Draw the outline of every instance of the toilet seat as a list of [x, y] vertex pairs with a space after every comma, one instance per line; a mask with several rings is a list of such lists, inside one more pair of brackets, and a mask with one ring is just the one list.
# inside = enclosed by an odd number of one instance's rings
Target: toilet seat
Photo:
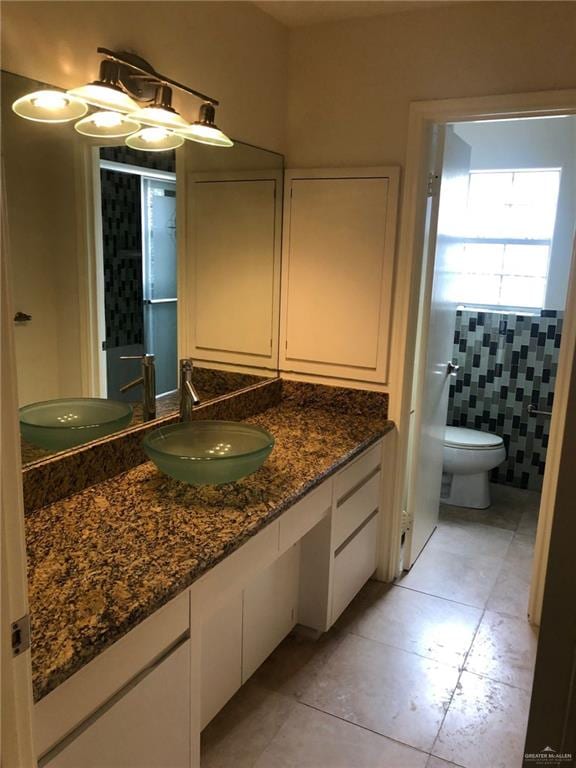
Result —
[[446, 426], [445, 431], [444, 446], [465, 450], [484, 450], [497, 448], [503, 445], [503, 439], [497, 435], [477, 430], [459, 427]]

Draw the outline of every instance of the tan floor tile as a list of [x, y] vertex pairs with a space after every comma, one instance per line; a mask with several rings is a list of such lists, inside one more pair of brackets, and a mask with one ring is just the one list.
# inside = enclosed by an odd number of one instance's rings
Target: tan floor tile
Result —
[[321, 710], [423, 750], [429, 750], [437, 733], [458, 678], [457, 669], [414, 654], [353, 635], [347, 635], [300, 700]]
[[524, 619], [508, 617], [486, 610], [466, 663], [465, 670], [489, 677], [493, 680], [513, 685], [531, 691], [537, 643], [537, 630]]
[[255, 673], [252, 679], [258, 684], [266, 688], [288, 696], [299, 698], [315, 678], [326, 662], [334, 652], [344, 637], [342, 633], [332, 631], [316, 639], [310, 638], [303, 634], [293, 633], [285, 639]]
[[518, 570], [518, 567], [512, 566], [505, 562], [499, 574], [486, 606], [489, 610], [524, 619], [527, 617], [530, 588], [530, 574], [526, 575], [525, 569]]
[[523, 569], [527, 577], [531, 577], [532, 566], [534, 554], [534, 539], [527, 535], [516, 533], [512, 540], [505, 559], [506, 563], [519, 569]]
[[391, 589], [370, 607], [365, 610], [350, 627], [350, 631], [363, 637], [381, 642], [434, 659], [454, 666], [461, 665], [472, 643], [476, 629], [482, 616], [481, 610], [398, 586]]
[[457, 764], [450, 762], [450, 763], [443, 760], [432, 755], [429, 758], [427, 765], [426, 763], [426, 768], [461, 768]]
[[402, 578], [399, 584], [422, 592], [469, 605], [474, 607], [483, 608], [493, 588], [503, 561], [499, 558], [462, 555], [426, 546], [424, 550], [408, 574]]
[[470, 768], [521, 768], [530, 698], [526, 691], [493, 681], [464, 671], [461, 676], [460, 682], [432, 751], [434, 755]]
[[492, 504], [490, 508], [511, 510], [520, 512], [522, 514], [535, 511], [539, 509], [541, 495], [539, 491], [534, 491], [515, 487], [498, 483], [491, 483], [490, 487]]
[[517, 529], [517, 533], [535, 538], [537, 529], [538, 519], [538, 509], [525, 511], [522, 515]]
[[298, 704], [284, 725], [256, 763], [254, 768], [425, 768], [428, 755], [332, 716]]
[[446, 522], [479, 523], [488, 526], [493, 526], [505, 530], [516, 531], [523, 515], [520, 510], [494, 505], [485, 510], [473, 509], [440, 504], [440, 521]]
[[499, 558], [505, 557], [514, 534], [512, 531], [502, 529], [474, 522], [441, 522], [428, 543], [426, 548], [438, 548], [447, 552], [463, 555], [481, 556]]
[[262, 688], [249, 680], [202, 732], [202, 746], [201, 765], [205, 768], [251, 768], [285, 722], [295, 704], [294, 700]]

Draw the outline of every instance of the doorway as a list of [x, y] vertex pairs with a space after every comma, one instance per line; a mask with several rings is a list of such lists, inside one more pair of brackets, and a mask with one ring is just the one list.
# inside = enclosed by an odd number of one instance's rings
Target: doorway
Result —
[[404, 565], [411, 567], [437, 524], [439, 496], [448, 505], [476, 509], [490, 507], [489, 481], [537, 492], [542, 488], [570, 265], [575, 209], [573, 142], [576, 117], [459, 123], [442, 127], [438, 142], [437, 188], [432, 194], [428, 227], [430, 245], [423, 274], [422, 302], [412, 407], [414, 436], [411, 455], [413, 481], [408, 488], [408, 514], [413, 522]]
[[[432, 173], [428, 228], [430, 247], [425, 257], [421, 292], [424, 307], [420, 320], [411, 412], [419, 434], [412, 437], [407, 508], [413, 522], [404, 555], [409, 572], [399, 583], [402, 587], [483, 611], [474, 641], [464, 665], [462, 699], [455, 698], [451, 708], [460, 726], [465, 725], [466, 701], [490, 718], [489, 701], [476, 697], [479, 678], [494, 681], [492, 695], [516, 697], [521, 703], [516, 731], [525, 729], [536, 649], [536, 629], [527, 621], [540, 496], [543, 489], [563, 330], [574, 239], [574, 143], [576, 116], [549, 119], [463, 122], [438, 126], [441, 160]], [[465, 765], [464, 742], [451, 735], [445, 757]], [[462, 483], [459, 475], [484, 475], [486, 486]], [[451, 196], [456, 188], [461, 192], [456, 204]], [[453, 315], [449, 334], [446, 318]]]
[[156, 359], [156, 384], [158, 397], [172, 393], [177, 389], [177, 270], [176, 227], [176, 180], [173, 157], [162, 159], [162, 167], [158, 167], [159, 160], [144, 153], [113, 147], [101, 149], [99, 162], [102, 233], [101, 268], [103, 293], [99, 308], [102, 318], [99, 324], [104, 336], [102, 344], [103, 396], [136, 402], [141, 399], [141, 386], [136, 386], [123, 393], [122, 388], [140, 376], [139, 356], [152, 353]]

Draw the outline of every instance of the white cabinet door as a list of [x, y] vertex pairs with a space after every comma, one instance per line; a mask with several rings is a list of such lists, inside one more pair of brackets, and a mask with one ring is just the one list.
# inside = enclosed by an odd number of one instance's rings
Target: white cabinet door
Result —
[[393, 270], [398, 170], [376, 168], [354, 170], [287, 172], [283, 264], [281, 367], [285, 371], [370, 382], [387, 383]]
[[201, 640], [201, 728], [205, 727], [240, 687], [242, 683], [242, 616], [243, 592], [238, 592], [229, 598], [210, 615], [202, 625]]
[[191, 755], [190, 660], [190, 641], [186, 640], [149, 671], [141, 674], [135, 683], [130, 684], [67, 739], [63, 740], [61, 750], [57, 746], [40, 764], [52, 768], [190, 768]]
[[242, 683], [249, 678], [295, 625], [299, 580], [299, 544], [288, 550], [270, 566], [260, 573], [244, 590], [244, 611]]
[[183, 300], [180, 317], [183, 337], [188, 352], [195, 360], [246, 366], [277, 367], [280, 243], [281, 187], [280, 178], [259, 177], [254, 172], [225, 174], [189, 173], [187, 182], [186, 236], [186, 252], [180, 255], [180, 294]]

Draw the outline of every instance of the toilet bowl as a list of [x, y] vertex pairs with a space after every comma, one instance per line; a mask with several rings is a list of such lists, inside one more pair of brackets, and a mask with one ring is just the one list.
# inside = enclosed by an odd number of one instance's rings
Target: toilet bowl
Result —
[[489, 472], [503, 462], [507, 458], [503, 440], [500, 436], [477, 430], [447, 426], [445, 430], [443, 449], [443, 476], [441, 500], [450, 505], [480, 509], [490, 507]]

